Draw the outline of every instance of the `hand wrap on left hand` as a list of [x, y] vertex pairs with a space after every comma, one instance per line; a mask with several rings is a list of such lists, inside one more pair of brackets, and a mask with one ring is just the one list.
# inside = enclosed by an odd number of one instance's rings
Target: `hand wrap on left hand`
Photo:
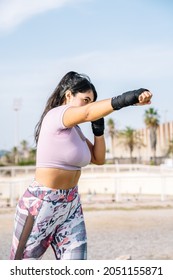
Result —
[[95, 121], [92, 121], [91, 123], [93, 134], [96, 136], [100, 136], [104, 134], [105, 125], [104, 124], [104, 118], [101, 118]]

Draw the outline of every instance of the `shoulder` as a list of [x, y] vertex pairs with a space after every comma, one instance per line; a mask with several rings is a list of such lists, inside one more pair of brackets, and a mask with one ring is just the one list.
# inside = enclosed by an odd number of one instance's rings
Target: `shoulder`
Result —
[[69, 108], [69, 105], [63, 105], [56, 107], [52, 109], [48, 112], [44, 118], [44, 123], [48, 125], [49, 123], [49, 126], [53, 126], [55, 128], [65, 129], [66, 128], [63, 123], [63, 115], [65, 111]]
[[57, 114], [55, 115], [59, 114], [63, 114], [66, 110], [67, 109], [70, 107], [68, 104], [66, 105], [62, 105], [54, 108], [49, 111], [46, 116], [48, 115], [52, 115]]

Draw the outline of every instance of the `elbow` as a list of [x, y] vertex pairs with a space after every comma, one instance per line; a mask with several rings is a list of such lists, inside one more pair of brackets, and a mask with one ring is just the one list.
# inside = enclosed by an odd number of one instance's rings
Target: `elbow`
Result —
[[105, 163], [105, 159], [101, 159], [103, 160], [99, 160], [95, 163], [98, 165], [104, 165]]
[[105, 164], [105, 160], [101, 161], [100, 161], [98, 165], [104, 165]]

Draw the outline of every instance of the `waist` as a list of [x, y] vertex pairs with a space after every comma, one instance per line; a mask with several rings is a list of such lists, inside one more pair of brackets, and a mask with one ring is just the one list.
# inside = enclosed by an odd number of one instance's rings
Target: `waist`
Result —
[[35, 179], [38, 182], [42, 185], [49, 187], [47, 188], [56, 189], [60, 189], [67, 190], [72, 188], [77, 185], [81, 174], [81, 171], [79, 170], [67, 170], [56, 168], [36, 168]]
[[66, 190], [59, 190], [61, 189], [56, 190], [49, 188], [46, 186], [40, 185], [39, 183], [34, 180], [29, 186], [27, 189], [26, 193], [28, 192], [32, 195], [42, 200], [52, 202], [54, 201], [69, 202], [73, 201], [78, 195], [78, 186], [76, 186], [70, 189]]

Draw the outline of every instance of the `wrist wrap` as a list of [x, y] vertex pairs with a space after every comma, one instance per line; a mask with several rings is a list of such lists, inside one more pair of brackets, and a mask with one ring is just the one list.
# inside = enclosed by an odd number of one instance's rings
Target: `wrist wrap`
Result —
[[95, 121], [92, 121], [91, 123], [93, 134], [96, 136], [100, 136], [104, 134], [104, 127], [105, 129], [104, 122], [104, 118], [101, 118]]
[[133, 105], [139, 102], [138, 98], [144, 91], [148, 91], [147, 89], [141, 88], [140, 89], [126, 92], [121, 95], [114, 97], [111, 99], [111, 103], [113, 110], [118, 110], [124, 107], [126, 107], [132, 105]]

